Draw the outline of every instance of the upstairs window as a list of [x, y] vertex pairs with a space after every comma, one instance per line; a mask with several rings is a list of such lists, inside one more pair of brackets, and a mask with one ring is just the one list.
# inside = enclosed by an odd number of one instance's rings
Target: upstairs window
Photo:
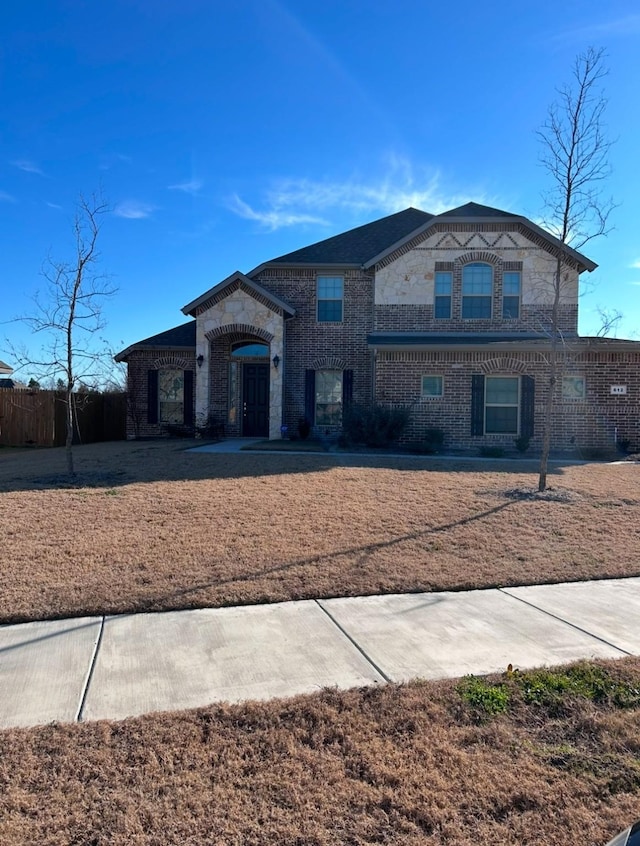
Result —
[[520, 317], [521, 274], [519, 271], [517, 272], [505, 272], [503, 275], [503, 302], [502, 315], [503, 319], [516, 319]]
[[437, 319], [451, 319], [451, 302], [452, 280], [452, 273], [447, 271], [437, 271], [435, 274], [435, 281], [434, 288], [435, 292], [434, 303], [434, 317]]
[[343, 278], [338, 276], [317, 276], [317, 318], [318, 322], [341, 322], [343, 318]]
[[490, 319], [492, 314], [493, 273], [492, 266], [476, 262], [464, 265], [462, 279], [462, 319]]

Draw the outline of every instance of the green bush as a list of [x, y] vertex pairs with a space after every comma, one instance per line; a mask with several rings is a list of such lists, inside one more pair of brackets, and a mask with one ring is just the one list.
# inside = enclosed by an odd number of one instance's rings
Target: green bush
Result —
[[422, 454], [432, 454], [440, 452], [443, 446], [445, 438], [445, 434], [443, 430], [438, 428], [429, 428], [425, 431], [424, 438], [415, 447], [415, 452]]
[[311, 425], [309, 421], [306, 417], [301, 417], [298, 421], [298, 434], [301, 439], [304, 440], [308, 438], [311, 431]]
[[514, 439], [514, 443], [517, 450], [523, 455], [528, 449], [530, 445], [530, 436], [526, 435], [522, 435]]
[[406, 407], [390, 407], [376, 404], [371, 406], [352, 406], [344, 412], [342, 442], [349, 444], [363, 444], [370, 447], [385, 447], [398, 441], [406, 429], [410, 419], [410, 409]]

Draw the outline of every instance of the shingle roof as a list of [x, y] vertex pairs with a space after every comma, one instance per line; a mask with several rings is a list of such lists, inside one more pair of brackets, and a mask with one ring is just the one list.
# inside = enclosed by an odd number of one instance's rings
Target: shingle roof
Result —
[[271, 260], [268, 264], [275, 263], [300, 264], [332, 264], [336, 263], [361, 265], [408, 235], [431, 219], [433, 215], [415, 208], [409, 208], [399, 212], [377, 220]]
[[491, 207], [478, 204], [473, 202], [470, 202], [461, 206], [448, 211], [441, 214], [440, 217], [515, 217], [513, 213]]
[[0, 373], [6, 374], [10, 374], [13, 372], [13, 368], [11, 366], [0, 360]]
[[142, 340], [134, 343], [119, 353], [115, 357], [116, 362], [125, 360], [129, 353], [135, 349], [142, 348], [193, 348], [195, 352], [196, 336], [196, 320], [191, 321]]

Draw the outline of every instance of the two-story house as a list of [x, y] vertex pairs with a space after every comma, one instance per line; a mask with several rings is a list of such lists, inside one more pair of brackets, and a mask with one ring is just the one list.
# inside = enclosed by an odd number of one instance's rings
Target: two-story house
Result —
[[194, 320], [129, 346], [116, 357], [128, 363], [132, 408], [129, 435], [162, 435], [168, 425], [204, 425], [209, 418], [225, 425], [227, 435], [280, 438], [283, 424], [294, 430], [302, 416], [320, 433], [339, 430], [344, 409], [351, 403], [411, 406], [411, 420], [406, 439], [419, 441], [428, 427], [443, 429], [448, 446], [465, 448], [493, 444], [511, 446], [518, 435], [530, 436], [534, 448], [540, 445], [543, 409], [547, 390], [557, 255], [563, 257], [558, 309], [559, 347], [564, 368], [555, 388], [553, 447], [610, 446], [625, 439], [640, 447], [640, 342], [577, 336], [579, 275], [597, 266], [582, 254], [562, 246], [553, 236], [522, 216], [471, 203], [436, 216], [411, 208], [268, 261], [246, 274], [238, 271], [182, 308]]

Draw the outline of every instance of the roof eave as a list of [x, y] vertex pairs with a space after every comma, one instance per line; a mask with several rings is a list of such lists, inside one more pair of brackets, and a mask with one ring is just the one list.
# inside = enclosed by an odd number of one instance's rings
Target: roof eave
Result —
[[516, 215], [500, 217], [490, 216], [458, 216], [454, 217], [439, 215], [433, 217], [423, 225], [364, 264], [363, 268], [368, 269], [376, 264], [401, 247], [438, 223], [454, 224], [465, 223], [483, 223], [494, 224], [498, 221], [502, 223], [519, 223], [530, 229], [543, 238], [572, 257], [580, 267], [580, 273], [584, 270], [591, 272], [596, 269], [598, 265], [576, 250], [565, 244], [541, 227], [521, 215]]
[[262, 272], [263, 270], [272, 268], [276, 269], [281, 268], [285, 269], [294, 268], [300, 268], [333, 269], [337, 268], [350, 269], [362, 269], [362, 263], [346, 262], [279, 262], [267, 261], [259, 265], [255, 268], [247, 273], [248, 278], [252, 278]]
[[291, 316], [295, 316], [295, 309], [287, 303], [272, 293], [240, 271], [236, 271], [228, 277], [191, 302], [186, 305], [181, 309], [184, 314], [195, 317], [197, 308], [205, 303], [213, 296], [219, 293], [236, 281], [241, 281], [257, 293], [268, 299], [285, 313]]
[[132, 344], [124, 350], [118, 353], [114, 357], [114, 361], [119, 362], [126, 361], [127, 357], [133, 352], [138, 351], [147, 351], [147, 350], [164, 352], [168, 351], [195, 352], [195, 345], [163, 345], [141, 344]]

